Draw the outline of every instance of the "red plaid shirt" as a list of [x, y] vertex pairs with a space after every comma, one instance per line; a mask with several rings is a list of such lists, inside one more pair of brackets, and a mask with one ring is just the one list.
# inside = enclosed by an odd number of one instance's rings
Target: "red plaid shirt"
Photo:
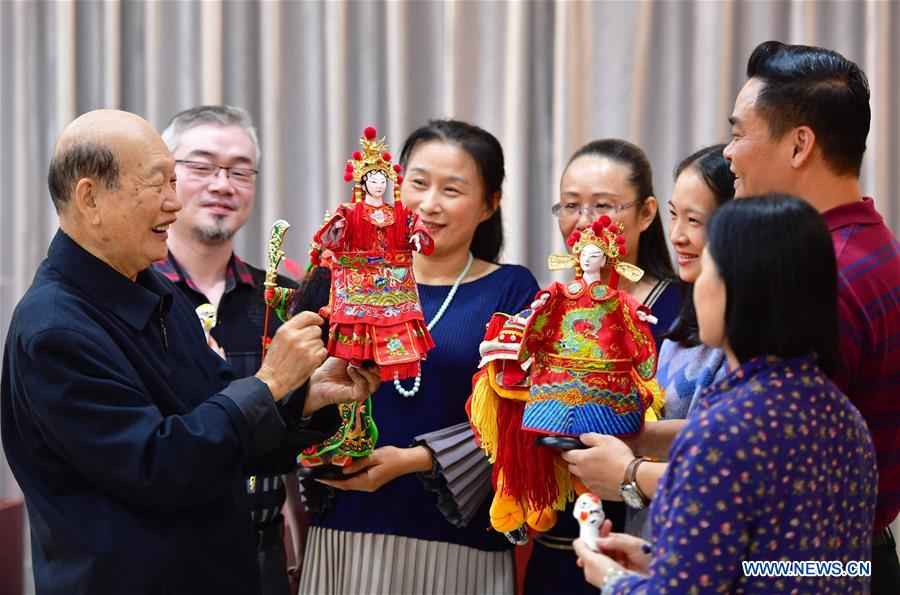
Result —
[[831, 231], [836, 254], [839, 279], [838, 300], [841, 348], [846, 374], [836, 382], [861, 412], [869, 427], [876, 447], [879, 476], [878, 500], [874, 527], [877, 535], [900, 513], [900, 244], [884, 223], [871, 198], [865, 198], [860, 201], [834, 208], [822, 214]]

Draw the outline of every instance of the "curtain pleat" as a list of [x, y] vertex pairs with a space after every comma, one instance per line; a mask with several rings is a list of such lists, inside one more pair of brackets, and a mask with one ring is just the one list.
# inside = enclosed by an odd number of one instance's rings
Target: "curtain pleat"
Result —
[[54, 139], [69, 120], [90, 109], [112, 106], [137, 112], [160, 129], [176, 111], [199, 103], [226, 102], [247, 107], [258, 123], [263, 149], [256, 211], [236, 246], [251, 262], [263, 262], [266, 231], [274, 219], [286, 218], [295, 226], [285, 242], [289, 255], [302, 260], [308, 239], [324, 211], [349, 197], [341, 170], [364, 125], [377, 125], [397, 153], [405, 135], [431, 117], [456, 117], [471, 120], [497, 134], [506, 149], [508, 174], [503, 203], [507, 233], [505, 260], [530, 265], [541, 280], [548, 279], [542, 259], [562, 244], [547, 208], [556, 196], [559, 175], [570, 153], [584, 142], [603, 136], [625, 137], [645, 147], [656, 170], [657, 195], [664, 203], [672, 186], [671, 167], [693, 148], [727, 139], [727, 119], [751, 49], [769, 37], [836, 48], [861, 64], [872, 81], [873, 126], [861, 181], [896, 232], [900, 227], [900, 204], [889, 195], [900, 183], [897, 136], [900, 120], [891, 106], [900, 88], [900, 9], [894, 2], [781, 2], [325, 2], [78, 2], [64, 0], [57, 2], [2, 2], [4, 70], [4, 111], [2, 209], [10, 222], [0, 244], [4, 252], [0, 317], [4, 334], [14, 302], [24, 290], [57, 224], [45, 188], [45, 172]]

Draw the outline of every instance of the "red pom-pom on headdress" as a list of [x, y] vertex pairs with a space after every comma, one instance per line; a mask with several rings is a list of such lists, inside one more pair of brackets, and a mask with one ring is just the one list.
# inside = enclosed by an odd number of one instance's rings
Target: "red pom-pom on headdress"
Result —
[[607, 215], [602, 215], [598, 218], [597, 223], [598, 223], [603, 227], [608, 227], [611, 223], [611, 218]]
[[566, 243], [569, 247], [573, 247], [580, 239], [582, 235], [580, 231], [576, 230], [568, 239]]
[[401, 166], [398, 164], [394, 164], [393, 166], [393, 170], [397, 173], [399, 174], [402, 170]]
[[624, 246], [625, 242], [626, 242], [625, 237], [620, 235], [616, 237], [616, 243], [621, 246]]
[[373, 127], [369, 126], [364, 129], [364, 137], [368, 140], [373, 140], [377, 135], [377, 130]]
[[402, 184], [403, 178], [401, 175], [398, 175], [397, 178], [397, 185], [398, 185]]
[[357, 150], [352, 153], [352, 159], [356, 161], [358, 161], [362, 159], [362, 153], [358, 150]]
[[618, 252], [620, 256], [624, 256], [627, 252], [627, 250], [625, 246], [623, 245], [621, 245]]
[[383, 152], [382, 155], [382, 159], [386, 162], [390, 162], [392, 157], [390, 153], [386, 152]]
[[345, 172], [344, 177], [343, 176], [344, 181], [349, 182], [353, 180], [353, 175], [351, 171], [347, 171], [349, 172]]
[[593, 230], [594, 235], [599, 236], [602, 232], [604, 228], [604, 226], [600, 220], [596, 220], [591, 226], [592, 232]]
[[348, 172], [352, 173], [354, 168], [352, 167], [354, 166], [350, 163], [348, 163], [345, 168], [346, 172]]

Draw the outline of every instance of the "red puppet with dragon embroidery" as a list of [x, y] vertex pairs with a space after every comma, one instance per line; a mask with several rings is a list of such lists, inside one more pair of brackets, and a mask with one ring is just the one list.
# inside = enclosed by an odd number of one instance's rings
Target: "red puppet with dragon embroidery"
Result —
[[[530, 309], [513, 316], [498, 314], [491, 321], [481, 347], [483, 369], [476, 376], [468, 408], [474, 430], [494, 466], [495, 497], [491, 509], [491, 525], [515, 543], [523, 543], [528, 531], [544, 532], [555, 524], [557, 512], [586, 488], [573, 476], [555, 450], [580, 447], [579, 435], [590, 432], [622, 436], [635, 435], [646, 419], [656, 419], [649, 406], [662, 397], [655, 379], [656, 349], [648, 323], [655, 319], [627, 293], [617, 289], [619, 274], [637, 282], [644, 271], [618, 259], [625, 251], [622, 225], [604, 216], [587, 229], [575, 232], [568, 241], [572, 254], [550, 256], [549, 265], [552, 270], [576, 268], [576, 279], [565, 283], [554, 282], [536, 295]], [[601, 282], [601, 269], [610, 264], [610, 283]]]

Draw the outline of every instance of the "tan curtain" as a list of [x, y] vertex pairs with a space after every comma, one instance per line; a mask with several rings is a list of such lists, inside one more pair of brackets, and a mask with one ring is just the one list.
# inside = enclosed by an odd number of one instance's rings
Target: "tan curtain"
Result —
[[[248, 108], [258, 124], [263, 148], [256, 212], [237, 240], [237, 250], [251, 262], [262, 263], [266, 229], [275, 218], [287, 218], [293, 225], [286, 244], [289, 255], [302, 261], [309, 237], [326, 209], [350, 198], [342, 168], [364, 125], [373, 124], [386, 133], [395, 154], [406, 134], [432, 117], [452, 116], [475, 122], [499, 136], [507, 155], [505, 261], [525, 264], [546, 281], [545, 256], [562, 245], [548, 207], [555, 198], [561, 169], [572, 150], [590, 139], [618, 135], [644, 146], [655, 168], [655, 189], [662, 203], [669, 197], [673, 164], [696, 147], [727, 139], [727, 120], [751, 50], [761, 41], [772, 39], [830, 47], [857, 61], [870, 76], [873, 122], [862, 178], [864, 191], [872, 197], [896, 234], [900, 229], [900, 205], [894, 193], [900, 186], [900, 118], [896, 109], [900, 87], [900, 3], [889, 1], [626, 2], [622, 1], [300, 2], [208, 0], [204, 2], [0, 1], [0, 313], [0, 338], [4, 339], [14, 304], [26, 289], [57, 225], [44, 180], [52, 144], [63, 127], [78, 114], [104, 106], [134, 111], [161, 128], [175, 112], [199, 103], [230, 103]], [[0, 497], [18, 491], [5, 462], [0, 463]]]

